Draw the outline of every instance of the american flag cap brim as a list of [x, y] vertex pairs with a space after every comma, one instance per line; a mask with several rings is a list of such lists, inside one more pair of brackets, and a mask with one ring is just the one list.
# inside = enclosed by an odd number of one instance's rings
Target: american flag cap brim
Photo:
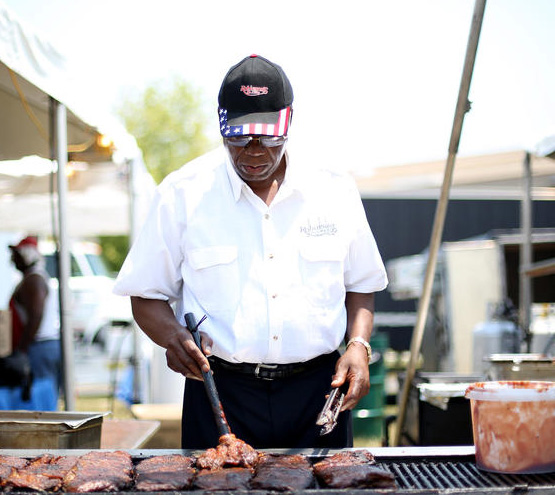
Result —
[[223, 108], [219, 108], [219, 112], [220, 132], [223, 137], [228, 137], [248, 135], [286, 136], [288, 132], [291, 120], [292, 112], [292, 107], [289, 106], [278, 111], [274, 112], [254, 113], [240, 114], [229, 112]]

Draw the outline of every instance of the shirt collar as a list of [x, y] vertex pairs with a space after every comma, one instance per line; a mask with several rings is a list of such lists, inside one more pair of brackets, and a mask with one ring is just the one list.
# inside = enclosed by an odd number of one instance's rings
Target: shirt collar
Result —
[[[226, 151], [226, 168], [233, 196], [236, 202], [239, 200], [243, 187], [249, 187], [238, 175], [235, 170]], [[284, 181], [281, 186], [294, 190], [302, 191], [299, 183], [299, 174], [291, 164], [291, 161], [288, 150], [285, 151], [286, 163], [286, 171]]]
[[286, 150], [286, 155], [287, 165], [285, 177], [282, 186], [286, 186], [289, 190], [295, 191], [302, 192], [304, 188], [302, 185], [303, 181], [302, 179], [303, 175], [298, 167], [298, 163], [293, 163], [290, 157], [290, 153]]
[[239, 200], [241, 193], [242, 187], [246, 185], [242, 179], [237, 174], [226, 151], [226, 167], [227, 173], [232, 191], [233, 196], [236, 202]]

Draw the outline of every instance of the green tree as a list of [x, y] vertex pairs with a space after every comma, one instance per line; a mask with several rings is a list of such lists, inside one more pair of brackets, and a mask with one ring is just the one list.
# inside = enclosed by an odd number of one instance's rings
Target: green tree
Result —
[[129, 235], [120, 235], [118, 236], [99, 236], [97, 240], [101, 247], [101, 255], [109, 272], [116, 274], [120, 270], [129, 249]]
[[[151, 84], [139, 93], [128, 93], [116, 111], [122, 119], [127, 131], [134, 136], [139, 147], [142, 151], [145, 164], [157, 184], [167, 175], [189, 161], [206, 152], [217, 144], [208, 139], [206, 131], [209, 125], [213, 125], [216, 114], [209, 117], [200, 91], [181, 79], [175, 77], [167, 81], [161, 81]], [[110, 271], [119, 272], [129, 247], [129, 236], [100, 236], [98, 240], [102, 248], [102, 255]]]
[[217, 116], [208, 117], [200, 91], [181, 79], [174, 77], [170, 81], [153, 83], [138, 95], [125, 97], [118, 111], [128, 132], [135, 137], [143, 155], [146, 166], [157, 183], [171, 172], [179, 168], [187, 162], [209, 150], [214, 144], [207, 136], [206, 130], [209, 122]]

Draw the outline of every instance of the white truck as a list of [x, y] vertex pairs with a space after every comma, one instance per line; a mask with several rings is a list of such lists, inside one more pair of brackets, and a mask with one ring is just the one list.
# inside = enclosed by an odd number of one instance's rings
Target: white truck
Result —
[[[106, 339], [106, 332], [110, 327], [130, 325], [132, 316], [129, 299], [113, 294], [114, 277], [110, 275], [100, 255], [101, 251], [98, 244], [91, 242], [73, 242], [70, 248], [70, 263], [71, 271], [69, 281], [70, 296], [69, 323], [76, 339], [86, 344], [95, 343], [104, 344]], [[39, 241], [39, 249], [45, 258], [47, 270], [51, 277], [51, 290], [58, 290], [56, 249], [54, 242], [46, 241]]]

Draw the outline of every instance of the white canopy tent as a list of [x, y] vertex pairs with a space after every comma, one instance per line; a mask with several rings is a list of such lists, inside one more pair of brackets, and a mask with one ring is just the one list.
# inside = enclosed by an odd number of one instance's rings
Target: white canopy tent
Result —
[[[33, 154], [51, 158], [51, 120], [53, 100], [66, 105], [75, 99], [71, 86], [72, 82], [68, 76], [65, 60], [52, 45], [25, 26], [4, 6], [0, 2], [0, 107], [1, 111], [0, 128], [0, 160], [14, 159]], [[88, 149], [94, 144], [100, 133], [97, 127], [77, 116], [70, 109], [67, 113], [67, 141], [69, 149], [80, 150]]]
[[[148, 197], [154, 184], [144, 167], [141, 154], [134, 139], [110, 118], [96, 116], [84, 107], [90, 98], [79, 92], [80, 85], [72, 79], [63, 56], [49, 43], [19, 21], [1, 2], [0, 4], [0, 230], [55, 235], [59, 246], [59, 278], [64, 369], [65, 408], [74, 409], [73, 356], [73, 337], [67, 323], [69, 264], [69, 235], [94, 235], [112, 233], [134, 233], [139, 219], [138, 204], [145, 205], [149, 200], [136, 201], [141, 189]], [[109, 136], [111, 140], [107, 143], [103, 136]], [[74, 172], [70, 178], [67, 173], [70, 169]], [[66, 173], [57, 173], [58, 168]]]
[[[50, 212], [37, 208], [18, 218], [17, 214], [24, 213], [27, 204], [50, 209], [49, 193], [57, 192], [58, 178], [54, 173], [54, 184], [50, 173], [56, 171], [58, 158], [54, 154], [56, 146], [56, 108], [65, 107], [64, 132], [68, 153], [62, 153], [64, 161], [74, 162], [67, 171], [68, 208], [73, 214], [66, 225], [70, 236], [124, 233], [131, 233], [129, 198], [146, 194], [137, 204], [147, 202], [154, 183], [145, 168], [135, 140], [111, 116], [97, 115], [89, 103], [94, 98], [79, 92], [79, 83], [67, 68], [65, 59], [52, 45], [23, 24], [0, 2], [0, 191], [1, 197], [0, 230], [31, 230], [38, 234], [52, 234], [52, 222], [40, 221]], [[104, 222], [92, 221], [90, 204], [97, 206], [98, 215]], [[85, 195], [94, 199], [104, 196], [104, 201], [88, 201]], [[130, 195], [128, 190], [130, 177], [134, 178]], [[103, 139], [106, 135], [110, 140], [103, 146]], [[111, 207], [111, 215], [105, 216]], [[89, 222], [80, 221], [85, 217]]]
[[[66, 229], [69, 237], [73, 239], [103, 235], [116, 235], [129, 234], [137, 229], [132, 224], [140, 223], [146, 212], [155, 183], [140, 159], [126, 160], [122, 163], [102, 162], [91, 164], [83, 162], [69, 162], [66, 171], [68, 189], [66, 201], [68, 213], [66, 220]], [[42, 236], [51, 236], [56, 232], [57, 198], [55, 191], [51, 190], [56, 181], [57, 163], [34, 155], [17, 160], [0, 162], [0, 231], [15, 232], [21, 231]]]

